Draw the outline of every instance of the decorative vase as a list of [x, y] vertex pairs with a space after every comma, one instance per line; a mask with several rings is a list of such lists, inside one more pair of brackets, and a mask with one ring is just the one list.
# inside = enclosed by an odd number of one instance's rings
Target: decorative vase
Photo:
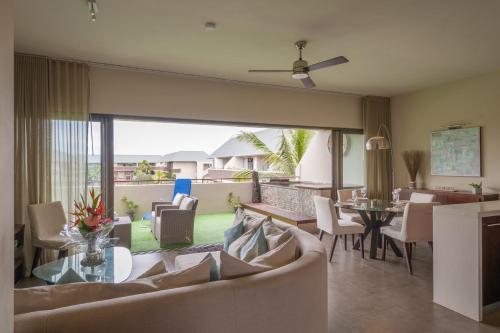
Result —
[[416, 189], [416, 181], [410, 181], [408, 186], [410, 190], [411, 189]]
[[472, 193], [476, 195], [481, 195], [482, 193], [482, 188], [477, 188], [473, 187], [472, 189]]
[[85, 256], [80, 262], [82, 266], [87, 267], [92, 267], [100, 265], [105, 261], [102, 255], [101, 247], [97, 245], [97, 240], [99, 236], [99, 232], [91, 232], [86, 235], [85, 239], [87, 240]]

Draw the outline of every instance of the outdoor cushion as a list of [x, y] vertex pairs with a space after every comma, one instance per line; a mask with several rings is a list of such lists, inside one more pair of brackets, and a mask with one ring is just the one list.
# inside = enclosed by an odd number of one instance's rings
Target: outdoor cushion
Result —
[[243, 228], [243, 223], [241, 220], [241, 222], [231, 227], [224, 231], [224, 250], [228, 250], [230, 244], [240, 237], [243, 233], [244, 227]]
[[249, 240], [241, 247], [240, 254], [240, 259], [241, 259], [247, 262], [258, 256], [262, 255], [268, 251], [267, 241], [264, 234], [264, 230], [262, 224], [255, 232]]
[[268, 246], [269, 250], [271, 250], [282, 244], [292, 236], [289, 230], [284, 230], [277, 226], [274, 222], [270, 221], [265, 221], [263, 224], [264, 234], [267, 241]]
[[181, 193], [176, 193], [172, 201], [172, 205], [179, 206], [186, 195]]
[[262, 216], [257, 216], [249, 214], [246, 213], [244, 209], [240, 208], [236, 211], [234, 222], [233, 225], [235, 225], [241, 222], [243, 222], [244, 228], [244, 232], [246, 232], [250, 230], [251, 229], [255, 228], [265, 221], [271, 221], [271, 218], [266, 216], [260, 217]]
[[210, 278], [211, 260], [203, 260], [202, 262], [185, 270], [160, 274], [128, 282], [115, 284], [111, 283], [93, 282], [76, 283], [20, 289], [14, 289], [14, 308], [15, 314], [54, 309], [79, 304], [151, 292], [175, 288], [208, 282]]
[[181, 202], [179, 206], [179, 209], [182, 210], [192, 210], [194, 203], [194, 199], [188, 197], [184, 197]]

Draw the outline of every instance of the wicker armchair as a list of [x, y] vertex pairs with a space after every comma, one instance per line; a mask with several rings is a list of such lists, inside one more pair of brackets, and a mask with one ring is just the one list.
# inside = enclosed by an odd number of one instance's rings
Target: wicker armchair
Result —
[[155, 226], [152, 227], [156, 239], [160, 242], [160, 246], [162, 247], [168, 244], [179, 243], [193, 243], [193, 238], [194, 222], [198, 200], [197, 198], [191, 197], [187, 197], [194, 200], [193, 205], [191, 209], [179, 209], [183, 206], [161, 205], [156, 205], [155, 209], [156, 215], [154, 222]]
[[161, 214], [161, 210], [168, 209], [179, 209], [179, 205], [173, 205], [171, 201], [154, 201], [156, 202], [152, 202], [152, 206], [151, 210], [152, 212], [152, 216], [150, 226], [151, 231], [155, 236], [156, 217], [159, 217]]

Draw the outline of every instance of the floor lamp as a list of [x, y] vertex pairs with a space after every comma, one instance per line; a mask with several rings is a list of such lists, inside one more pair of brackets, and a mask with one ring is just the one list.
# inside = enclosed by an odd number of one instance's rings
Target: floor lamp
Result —
[[[367, 151], [376, 150], [390, 150], [391, 166], [392, 186], [394, 190], [394, 170], [392, 164], [393, 159], [392, 144], [391, 136], [389, 130], [385, 124], [380, 124], [376, 135], [368, 139], [365, 146]], [[385, 133], [385, 137], [382, 133], [382, 129]]]

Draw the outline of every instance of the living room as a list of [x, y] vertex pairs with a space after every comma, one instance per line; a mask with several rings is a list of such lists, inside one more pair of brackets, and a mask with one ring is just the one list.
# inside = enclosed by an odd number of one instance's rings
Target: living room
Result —
[[[499, 246], [500, 180], [497, 127], [500, 123], [500, 49], [496, 40], [500, 3], [490, 0], [477, 3], [466, 1], [332, 1], [255, 3], [220, 1], [213, 3], [170, 1], [64, 1], [4, 0], [0, 6], [0, 154], [4, 188], [0, 202], [2, 332], [133, 332], [146, 329], [152, 332], [413, 332], [500, 332]], [[204, 182], [169, 179], [158, 185], [163, 194], [137, 193], [151, 218], [143, 230], [159, 242], [188, 244], [134, 254], [126, 244], [128, 226], [115, 219], [113, 171], [113, 122], [119, 119], [175, 123], [286, 129], [282, 144], [267, 150], [266, 160], [278, 173], [270, 177], [244, 162], [247, 178]], [[232, 214], [227, 226], [217, 232], [219, 241], [196, 246], [191, 229], [194, 218], [210, 208]], [[90, 196], [87, 181], [88, 123], [98, 120], [102, 133], [100, 190]], [[299, 128], [315, 132], [299, 154], [291, 155], [293, 171], [281, 175], [288, 145], [298, 144]], [[356, 135], [363, 138], [362, 157], [349, 165], [349, 153], [355, 152]], [[37, 209], [51, 206], [47, 225]], [[239, 194], [241, 200], [228, 202], [228, 192]], [[97, 246], [86, 237], [97, 231]], [[15, 270], [21, 272], [20, 282], [14, 282]], [[351, 173], [363, 181], [351, 182]], [[183, 135], [197, 137], [194, 130]]]

